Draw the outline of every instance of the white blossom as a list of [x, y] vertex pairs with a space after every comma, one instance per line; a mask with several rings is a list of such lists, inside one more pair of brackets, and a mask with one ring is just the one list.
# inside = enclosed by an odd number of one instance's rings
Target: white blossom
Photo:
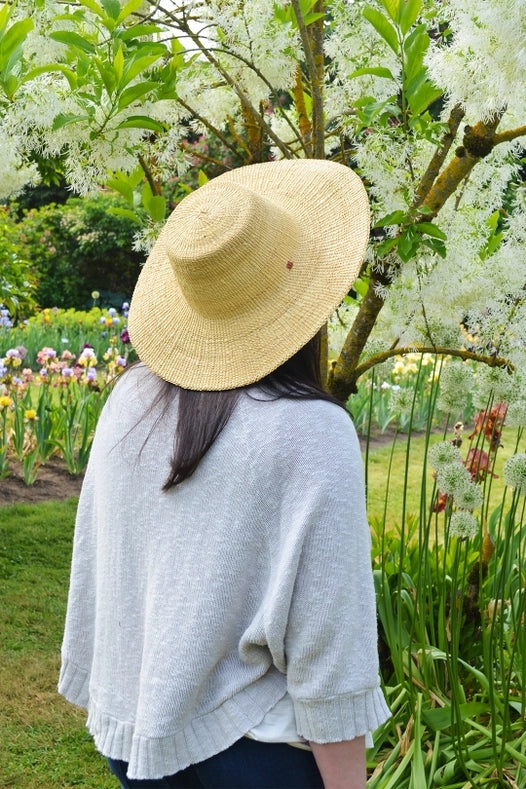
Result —
[[460, 450], [453, 444], [449, 441], [441, 441], [430, 447], [428, 454], [429, 463], [433, 468], [438, 469], [445, 465], [462, 462], [462, 456]]
[[471, 476], [468, 470], [463, 464], [453, 461], [454, 462], [442, 464], [437, 470], [436, 480], [438, 489], [443, 493], [454, 497], [459, 493], [461, 493], [471, 485]]
[[480, 487], [472, 482], [470, 484], [455, 493], [455, 503], [459, 508], [467, 510], [472, 510], [482, 505], [483, 501], [483, 493]]
[[506, 484], [517, 491], [520, 494], [526, 495], [526, 453], [519, 453], [512, 456], [506, 460], [503, 471]]
[[486, 0], [482, 4], [476, 0], [448, 0], [444, 9], [452, 34], [452, 40], [446, 45], [433, 46], [427, 56], [427, 64], [435, 81], [446, 88], [451, 103], [461, 102], [466, 108], [468, 116], [487, 119], [506, 108], [522, 109], [526, 96], [524, 89], [526, 85], [526, 4], [513, 0]]
[[482, 409], [486, 408], [489, 402], [498, 402], [507, 401], [511, 394], [513, 387], [513, 378], [507, 370], [497, 367], [490, 367], [486, 365], [479, 365], [475, 377], [477, 385], [473, 395], [473, 404], [478, 408]]
[[464, 510], [460, 510], [452, 514], [449, 526], [449, 532], [451, 536], [456, 536], [460, 539], [467, 539], [475, 537], [478, 533], [478, 522], [471, 512]]
[[522, 427], [526, 426], [526, 400], [521, 400], [513, 402], [509, 405], [506, 414], [506, 424], [510, 427]]
[[460, 412], [466, 405], [468, 395], [473, 387], [474, 375], [472, 369], [466, 363], [456, 361], [445, 364], [441, 372], [440, 381], [440, 394], [437, 402], [439, 409], [447, 413]]

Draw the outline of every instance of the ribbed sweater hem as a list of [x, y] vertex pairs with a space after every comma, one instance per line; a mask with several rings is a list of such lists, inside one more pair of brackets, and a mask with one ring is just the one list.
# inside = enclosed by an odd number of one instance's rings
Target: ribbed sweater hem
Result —
[[363, 692], [343, 694], [323, 699], [308, 699], [300, 700], [293, 698], [298, 733], [307, 740], [319, 743], [337, 742], [345, 740], [350, 740], [374, 731], [391, 716], [380, 687], [374, 687]]
[[87, 672], [66, 660], [63, 664], [59, 682], [59, 691], [68, 701], [88, 709], [87, 727], [94, 739], [96, 747], [104, 756], [128, 762], [128, 777], [132, 779], [156, 779], [173, 774], [191, 765], [207, 759], [229, 747], [252, 728], [260, 723], [266, 713], [286, 693], [286, 678], [273, 667], [261, 679], [224, 701], [219, 707], [194, 719], [181, 729], [158, 737], [141, 734], [139, 724], [119, 720], [105, 711], [89, 696]]

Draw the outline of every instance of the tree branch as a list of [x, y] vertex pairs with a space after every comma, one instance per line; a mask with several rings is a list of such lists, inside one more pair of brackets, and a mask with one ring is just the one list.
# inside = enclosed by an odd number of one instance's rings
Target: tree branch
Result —
[[242, 158], [239, 152], [223, 133], [212, 124], [205, 118], [178, 96], [177, 97], [177, 102], [189, 112], [194, 118], [200, 122], [219, 139], [222, 143], [236, 155]]
[[435, 152], [417, 188], [412, 208], [415, 209], [421, 205], [436, 179], [451, 147], [455, 138], [460, 124], [465, 114], [461, 106], [457, 104], [452, 108], [448, 121], [448, 131], [444, 133], [440, 146]]
[[240, 100], [242, 107], [247, 107], [257, 120], [261, 128], [275, 144], [285, 158], [292, 158], [291, 154], [287, 147], [266, 122], [259, 112], [255, 108], [246, 94], [223, 67], [204, 44], [200, 40], [198, 34], [194, 33], [190, 28], [181, 24], [181, 29], [194, 43], [208, 60], [217, 70], [234, 91]]
[[157, 196], [162, 195], [162, 186], [159, 180], [155, 178], [153, 174], [152, 169], [141, 154], [138, 154], [138, 160], [140, 165], [145, 175], [147, 181], [150, 187], [152, 194]]
[[521, 136], [526, 136], [526, 125], [502, 132], [494, 135], [494, 146], [502, 142], [511, 141]]
[[376, 293], [376, 286], [385, 283], [381, 282], [378, 276], [373, 274], [371, 277], [368, 290], [364, 297], [351, 329], [346, 338], [338, 360], [332, 367], [328, 381], [329, 389], [335, 397], [344, 402], [348, 399], [349, 394], [356, 391], [356, 382], [357, 378], [355, 370], [359, 359], [368, 338], [372, 331], [379, 313], [383, 306], [385, 300]]
[[496, 367], [503, 368], [510, 372], [514, 371], [514, 365], [509, 361], [501, 357], [492, 355], [488, 356], [462, 349], [455, 349], [438, 346], [420, 346], [416, 347], [406, 347], [390, 349], [384, 352], [376, 354], [355, 368], [355, 376], [356, 380], [371, 368], [386, 361], [394, 356], [403, 356], [412, 353], [424, 354], [426, 353], [441, 356], [453, 356], [458, 357], [464, 360], [470, 360], [485, 364], [491, 367]]
[[[292, 0], [292, 4], [298, 25], [307, 67], [312, 101], [312, 124], [313, 150], [314, 158], [325, 158], [324, 147], [324, 122], [323, 99], [320, 76], [320, 70], [318, 44], [318, 37], [310, 38], [298, 0]], [[316, 6], [321, 5], [317, 2]]]
[[474, 127], [466, 126], [464, 132], [463, 145], [457, 148], [455, 157], [437, 179], [422, 202], [432, 212], [426, 217], [428, 222], [436, 216], [450, 196], [455, 192], [459, 185], [469, 174], [475, 165], [483, 158], [489, 154], [495, 145], [495, 131], [502, 115], [498, 115], [488, 122], [479, 121]]
[[308, 158], [312, 158], [312, 126], [307, 113], [304, 96], [301, 65], [298, 63], [296, 70], [292, 92], [298, 116], [300, 134], [306, 154]]

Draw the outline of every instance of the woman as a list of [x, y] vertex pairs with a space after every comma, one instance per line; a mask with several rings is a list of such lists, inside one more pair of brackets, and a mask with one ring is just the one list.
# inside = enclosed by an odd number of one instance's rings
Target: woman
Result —
[[365, 785], [365, 738], [389, 716], [378, 680], [375, 607], [359, 445], [348, 414], [319, 384], [317, 333], [357, 277], [366, 247], [369, 221], [367, 200], [360, 179], [347, 167], [328, 162], [293, 160], [253, 165], [221, 175], [184, 199], [170, 217], [139, 278], [130, 309], [129, 332], [141, 361], [118, 380], [99, 421], [78, 510], [59, 690], [69, 700], [88, 709], [88, 728], [123, 787], [196, 787], [281, 789], [363, 789]]

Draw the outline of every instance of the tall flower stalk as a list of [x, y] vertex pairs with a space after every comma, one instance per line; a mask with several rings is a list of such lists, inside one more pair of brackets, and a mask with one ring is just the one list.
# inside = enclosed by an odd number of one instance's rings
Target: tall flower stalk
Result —
[[[377, 734], [374, 753], [375, 769], [368, 784], [375, 789], [435, 786], [459, 787], [524, 786], [526, 779], [524, 747], [526, 740], [524, 675], [526, 587], [524, 567], [526, 456], [521, 453], [522, 429], [505, 427], [506, 407], [486, 396], [487, 407], [474, 415], [474, 430], [467, 423], [462, 431], [457, 409], [441, 420], [444, 430], [441, 440], [437, 435], [437, 411], [431, 410], [426, 428], [424, 460], [415, 470], [413, 440], [406, 441], [401, 458], [399, 438], [385, 459], [386, 471], [384, 513], [373, 521], [375, 578], [377, 585], [382, 673], [394, 716]], [[501, 501], [493, 496], [495, 478], [501, 476], [499, 446], [512, 440], [515, 434], [515, 454], [506, 461], [504, 474], [508, 489]], [[420, 486], [420, 511], [411, 511], [410, 492]], [[395, 513], [392, 509], [393, 488], [403, 487], [403, 495]], [[432, 397], [441, 404], [439, 379], [433, 381]], [[448, 489], [440, 508], [440, 484]], [[414, 404], [419, 398], [415, 387]]]

